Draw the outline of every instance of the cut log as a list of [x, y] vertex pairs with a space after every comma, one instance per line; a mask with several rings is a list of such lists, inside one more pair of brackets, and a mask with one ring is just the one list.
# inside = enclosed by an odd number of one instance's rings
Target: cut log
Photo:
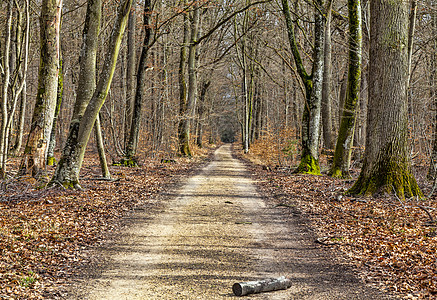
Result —
[[243, 296], [245, 295], [259, 293], [272, 291], [286, 289], [291, 287], [291, 279], [284, 277], [286, 276], [282, 276], [278, 278], [271, 278], [259, 281], [254, 281], [239, 283], [235, 283], [232, 288], [233, 291], [236, 296]]

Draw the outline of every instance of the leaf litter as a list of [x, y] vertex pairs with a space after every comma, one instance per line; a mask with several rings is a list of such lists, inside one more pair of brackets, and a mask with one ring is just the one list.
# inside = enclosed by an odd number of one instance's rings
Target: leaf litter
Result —
[[64, 190], [60, 188], [39, 189], [35, 188], [35, 179], [23, 177], [2, 182], [0, 202], [0, 299], [63, 299], [63, 286], [80, 271], [82, 266], [88, 263], [92, 258], [87, 256], [87, 249], [97, 245], [101, 242], [105, 234], [114, 230], [120, 225], [121, 217], [134, 209], [151, 209], [160, 204], [153, 200], [153, 196], [164, 189], [179, 176], [187, 175], [206, 159], [206, 154], [193, 159], [179, 158], [172, 164], [162, 163], [158, 160], [146, 160], [140, 168], [129, 168], [111, 165], [111, 173], [115, 181], [100, 181], [98, 158], [95, 154], [88, 158], [81, 172], [81, 181], [84, 191]]

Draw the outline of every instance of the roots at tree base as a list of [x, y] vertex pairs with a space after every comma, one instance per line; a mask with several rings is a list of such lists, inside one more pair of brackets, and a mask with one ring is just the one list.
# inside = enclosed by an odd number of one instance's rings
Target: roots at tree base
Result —
[[303, 156], [301, 160], [300, 164], [298, 167], [295, 171], [295, 173], [308, 174], [317, 175], [321, 175], [320, 170], [319, 164], [318, 160], [317, 160], [309, 154], [308, 154], [304, 156]]
[[362, 171], [358, 179], [352, 187], [348, 190], [347, 194], [351, 195], [370, 196], [381, 194], [396, 194], [400, 199], [405, 200], [405, 198], [415, 197], [424, 198], [423, 194], [418, 186], [414, 177], [409, 169], [399, 164], [391, 163], [393, 164], [387, 164], [378, 168], [374, 168], [371, 172], [367, 173]]

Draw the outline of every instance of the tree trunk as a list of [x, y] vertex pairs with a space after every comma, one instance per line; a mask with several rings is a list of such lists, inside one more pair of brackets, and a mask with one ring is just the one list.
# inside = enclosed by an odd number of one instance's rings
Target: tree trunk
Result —
[[208, 79], [201, 84], [201, 89], [199, 97], [199, 101], [198, 114], [199, 119], [197, 131], [197, 144], [199, 148], [203, 147], [203, 121], [205, 109], [205, 100], [207, 91], [211, 83], [212, 82]]
[[[434, 109], [435, 113], [434, 120], [434, 126], [433, 147], [430, 160], [430, 166], [428, 172], [428, 179], [435, 179], [437, 172], [437, 39], [434, 39], [432, 46], [433, 51], [431, 55], [430, 74], [429, 81], [430, 79], [430, 97], [434, 104]], [[437, 36], [437, 6], [435, 3], [433, 7], [434, 10], [432, 16], [432, 26], [433, 36]]]
[[333, 164], [330, 171], [330, 175], [337, 178], [346, 178], [350, 177], [349, 171], [356, 119], [360, 96], [361, 72], [362, 35], [361, 28], [361, 7], [360, 0], [348, 0], [349, 20], [349, 64], [347, 90], [347, 98], [344, 105], [336, 147]]
[[107, 162], [102, 134], [100, 119], [99, 115], [98, 114], [94, 125], [95, 141], [96, 139], [96, 141], [99, 157], [100, 164], [102, 172], [102, 177], [106, 179], [111, 179], [111, 177]]
[[376, 0], [371, 2], [371, 18], [369, 74], [369, 99], [368, 122], [364, 164], [359, 177], [348, 193], [358, 195], [372, 195], [378, 193], [396, 193], [398, 197], [402, 199], [415, 196], [423, 196], [411, 171], [411, 164], [408, 154], [408, 142], [407, 138], [408, 130], [407, 103], [406, 94], [408, 75], [408, 16], [409, 11], [408, 2], [397, 0]]
[[[180, 53], [179, 72], [178, 76], [179, 82], [179, 98], [180, 102], [179, 113], [178, 137], [179, 149], [179, 153], [184, 156], [192, 156], [189, 147], [189, 133], [187, 136], [186, 128], [188, 120], [185, 120], [188, 108], [187, 105], [187, 94], [188, 96], [186, 77], [187, 67], [186, 63], [187, 59], [187, 47], [190, 41], [189, 22], [189, 18], [186, 12], [183, 16], [183, 22], [184, 34]], [[186, 4], [186, 0], [183, 0], [183, 3]]]
[[315, 1], [315, 5], [319, 6], [315, 10], [315, 40], [313, 56], [312, 74], [308, 75], [306, 71], [297, 46], [297, 42], [295, 38], [294, 27], [288, 3], [288, 0], [282, 0], [282, 7], [286, 22], [290, 46], [295, 62], [298, 73], [302, 80], [305, 87], [305, 102], [302, 120], [302, 147], [301, 160], [300, 164], [296, 170], [297, 173], [320, 174], [319, 160], [319, 145], [321, 114], [321, 104], [323, 79], [324, 59], [324, 26], [325, 28], [324, 18], [321, 12], [322, 6], [322, 0]]
[[137, 166], [137, 163], [135, 159], [138, 144], [140, 127], [141, 126], [142, 110], [144, 98], [144, 90], [146, 78], [147, 62], [148, 55], [150, 47], [150, 43], [152, 35], [151, 20], [151, 0], [145, 0], [144, 13], [144, 18], [145, 34], [136, 78], [137, 80], [135, 97], [133, 109], [132, 119], [127, 147], [126, 150], [126, 156], [122, 163], [127, 166]]
[[52, 128], [54, 114], [56, 105], [60, 54], [60, 29], [62, 6], [62, 0], [42, 0], [41, 23], [41, 30], [40, 28], [41, 42], [40, 61], [38, 79], [38, 90], [31, 124], [31, 128], [28, 136], [26, 146], [20, 168], [20, 174], [29, 173], [33, 176], [38, 176], [45, 171], [47, 156], [48, 145]]
[[24, 127], [25, 118], [27, 102], [27, 86], [25, 81], [24, 83], [23, 90], [20, 96], [21, 97], [20, 104], [18, 122], [16, 133], [16, 139], [13, 147], [10, 152], [14, 156], [18, 155], [20, 151], [22, 146]]
[[[125, 127], [125, 139], [124, 144], [125, 150], [127, 147], [128, 139], [130, 131], [132, 120], [133, 110], [134, 106], [135, 92], [136, 54], [136, 22], [136, 7], [135, 9], [136, 0], [134, 0], [132, 4], [132, 8], [129, 16], [128, 25], [127, 54], [128, 52], [127, 62], [126, 89], [127, 87], [126, 104]], [[146, 26], [146, 30], [148, 30]]]
[[324, 71], [323, 80], [322, 103], [322, 109], [323, 135], [325, 147], [328, 149], [334, 149], [334, 140], [332, 128], [333, 128], [332, 121], [332, 105], [331, 96], [332, 64], [331, 58], [332, 56], [331, 28], [332, 10], [332, 6], [333, 0], [329, 0], [326, 11], [325, 45], [324, 48], [325, 53], [324, 58]]
[[[52, 179], [52, 183], [60, 184], [65, 187], [76, 188], [81, 189], [79, 182], [79, 174], [83, 161], [86, 148], [92, 129], [110, 88], [123, 35], [133, 0], [126, 0], [121, 2], [111, 34], [105, 59], [98, 83], [90, 101], [84, 112], [83, 116], [78, 123], [77, 120], [74, 125], [78, 127], [78, 130], [70, 129], [69, 135], [62, 156], [55, 173]], [[93, 19], [99, 17], [96, 15], [92, 15], [91, 7], [95, 9], [99, 5], [93, 6], [94, 3], [89, 3], [87, 15], [94, 22], [90, 22], [95, 24]], [[101, 14], [101, 10], [98, 9], [93, 11]], [[87, 71], [91, 70], [87, 66]], [[80, 90], [82, 86], [77, 87]]]
[[51, 133], [50, 136], [50, 140], [48, 148], [47, 161], [47, 165], [51, 166], [55, 165], [54, 148], [55, 150], [56, 142], [56, 134], [58, 119], [62, 102], [63, 92], [63, 83], [64, 77], [63, 72], [62, 59], [61, 57], [59, 64], [59, 74], [58, 78], [57, 97], [55, 110]]
[[[18, 81], [12, 90], [13, 100], [12, 109], [7, 122], [7, 130], [12, 127], [12, 122], [19, 96], [21, 97], [17, 128], [16, 133], [16, 140], [14, 145], [11, 150], [12, 154], [17, 155], [21, 148], [23, 135], [26, 101], [26, 83], [28, 62], [30, 31], [30, 23], [29, 0], [24, 0], [24, 15], [21, 8], [18, 7], [18, 2], [15, 2], [17, 9], [17, 17], [16, 50], [18, 61], [15, 72], [14, 72], [18, 77]], [[8, 147], [5, 152], [7, 158]], [[22, 29], [25, 25], [25, 30]], [[8, 134], [5, 135], [8, 139]], [[9, 141], [6, 138], [6, 143]], [[2, 168], [1, 163], [0, 168]]]
[[13, 16], [12, 7], [12, 0], [9, 0], [7, 6], [7, 18], [6, 25], [4, 46], [3, 55], [3, 60], [4, 70], [2, 70], [3, 76], [3, 82], [1, 98], [1, 114], [0, 143], [0, 179], [4, 178], [6, 174], [6, 164], [8, 149], [7, 141], [8, 141], [7, 127], [8, 113], [8, 92], [10, 77], [10, 67], [9, 63], [10, 55], [11, 42], [12, 30], [12, 20]]
[[200, 15], [198, 4], [194, 4], [190, 31], [191, 36], [188, 51], [188, 84], [187, 95], [186, 110], [183, 115], [181, 115], [179, 138], [179, 144], [180, 154], [184, 156], [191, 156], [190, 141], [191, 120], [193, 119], [195, 111], [197, 95], [196, 96], [197, 88], [197, 77], [196, 54], [197, 43]]

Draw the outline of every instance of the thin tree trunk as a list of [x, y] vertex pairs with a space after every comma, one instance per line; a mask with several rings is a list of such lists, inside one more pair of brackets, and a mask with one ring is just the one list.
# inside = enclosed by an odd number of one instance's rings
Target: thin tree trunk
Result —
[[62, 102], [63, 92], [63, 83], [64, 77], [63, 72], [62, 59], [61, 57], [59, 64], [60, 69], [59, 70], [56, 105], [52, 127], [48, 149], [47, 160], [47, 165], [51, 166], [55, 165], [56, 160], [55, 159], [54, 155], [54, 151], [56, 144], [56, 134], [58, 119]]
[[136, 79], [135, 81], [136, 67], [136, 39], [135, 41], [136, 33], [136, 0], [134, 0], [132, 4], [132, 8], [129, 16], [128, 25], [127, 54], [128, 52], [127, 63], [126, 85], [127, 91], [126, 104], [125, 127], [125, 138], [124, 145], [127, 149], [128, 138], [132, 121], [133, 109], [134, 105], [135, 93], [135, 87]]
[[360, 0], [348, 0], [349, 22], [349, 66], [348, 71], [347, 98], [344, 105], [335, 151], [333, 164], [330, 171], [330, 175], [337, 178], [346, 178], [350, 177], [349, 171], [356, 119], [360, 96], [362, 47], [361, 14], [361, 7]]
[[191, 156], [190, 143], [190, 139], [191, 121], [194, 117], [197, 97], [196, 93], [197, 91], [197, 77], [196, 54], [196, 50], [197, 46], [196, 42], [198, 35], [200, 16], [198, 4], [194, 4], [190, 32], [191, 35], [188, 50], [188, 81], [187, 96], [186, 109], [180, 122], [179, 143], [180, 154], [186, 156]]
[[13, 156], [17, 156], [20, 151], [22, 146], [24, 127], [25, 117], [26, 113], [27, 99], [27, 86], [25, 81], [24, 83], [23, 90], [21, 94], [20, 106], [19, 111], [18, 124], [16, 132], [16, 139], [13, 147], [10, 152]]
[[208, 79], [201, 84], [201, 91], [199, 96], [199, 100], [198, 115], [199, 119], [197, 131], [197, 144], [199, 148], [203, 147], [203, 121], [205, 109], [205, 100], [207, 91], [211, 83], [212, 82]]
[[96, 142], [99, 156], [99, 160], [102, 172], [102, 177], [106, 179], [111, 179], [111, 177], [107, 162], [102, 134], [100, 119], [99, 115], [98, 114], [94, 125], [94, 128], [95, 138]]
[[333, 128], [332, 121], [332, 108], [331, 93], [332, 67], [332, 63], [331, 59], [332, 55], [331, 21], [332, 17], [332, 6], [333, 0], [328, 0], [328, 3], [326, 11], [325, 45], [324, 48], [325, 53], [324, 60], [324, 75], [323, 80], [322, 103], [322, 109], [323, 135], [325, 147], [328, 149], [334, 149], [334, 140], [332, 128]]
[[319, 6], [315, 10], [315, 40], [313, 58], [312, 74], [308, 75], [306, 71], [298, 49], [297, 43], [294, 32], [294, 27], [288, 3], [288, 0], [282, 0], [282, 7], [286, 22], [289, 39], [290, 47], [294, 58], [298, 73], [302, 80], [305, 87], [305, 102], [302, 120], [302, 147], [301, 160], [300, 164], [296, 170], [299, 173], [320, 174], [319, 159], [319, 145], [321, 114], [321, 104], [323, 79], [324, 59], [324, 29], [325, 25], [323, 16], [321, 12], [322, 6], [322, 0], [315, 1], [315, 5]]
[[8, 109], [8, 92], [10, 76], [10, 63], [9, 65], [11, 43], [12, 29], [12, 20], [13, 16], [12, 7], [12, 0], [9, 0], [7, 6], [7, 17], [5, 34], [5, 38], [3, 54], [3, 63], [4, 67], [3, 74], [3, 82], [1, 98], [1, 111], [2, 119], [1, 117], [0, 140], [0, 178], [4, 178], [6, 174], [6, 162], [8, 154], [8, 147], [7, 143], [8, 139], [7, 131]]
[[357, 195], [371, 195], [379, 193], [396, 194], [401, 199], [408, 197], [423, 196], [411, 171], [411, 164], [408, 152], [408, 118], [407, 114], [408, 108], [406, 93], [408, 77], [408, 52], [407, 48], [409, 7], [407, 2], [399, 0], [375, 0], [370, 2], [371, 8], [370, 52], [369, 73], [369, 99], [368, 124], [364, 163], [359, 178], [348, 192]]
[[42, 5], [40, 35], [41, 33], [41, 54], [38, 79], [38, 91], [30, 131], [28, 136], [23, 158], [21, 162], [20, 171], [21, 174], [28, 173], [35, 177], [41, 175], [45, 170], [46, 166], [48, 145], [52, 128], [54, 114], [56, 105], [60, 54], [60, 29], [62, 6], [62, 0], [43, 0]]
[[[434, 180], [437, 174], [437, 39], [434, 39], [432, 46], [433, 52], [431, 55], [430, 74], [429, 81], [430, 79], [430, 97], [434, 104], [434, 112], [435, 110], [434, 124], [433, 147], [430, 160], [430, 164], [427, 177], [432, 180]], [[434, 10], [432, 16], [432, 26], [433, 36], [437, 36], [437, 6], [435, 3], [433, 6]]]
[[[187, 66], [186, 62], [187, 60], [187, 53], [188, 45], [190, 41], [189, 22], [189, 18], [186, 12], [183, 16], [183, 32], [184, 32], [182, 44], [180, 52], [179, 72], [178, 76], [179, 82], [179, 115], [178, 136], [179, 154], [185, 156], [189, 156], [191, 155], [189, 147], [189, 135], [186, 135], [186, 128], [188, 120], [186, 120], [186, 116], [188, 108], [187, 102], [187, 97], [188, 95], [186, 78]], [[183, 3], [186, 4], [186, 0], [183, 0]]]
[[[18, 81], [14, 87], [13, 92], [13, 102], [11, 114], [10, 114], [7, 127], [12, 127], [12, 120], [18, 100], [18, 97], [21, 97], [19, 114], [18, 127], [16, 131], [16, 140], [14, 146], [11, 151], [13, 155], [17, 155], [21, 148], [23, 135], [26, 101], [26, 84], [29, 50], [30, 28], [29, 0], [24, 0], [24, 11], [25, 21], [24, 23], [22, 10], [18, 6], [18, 2], [16, 2], [18, 17], [17, 23], [16, 46], [16, 51], [18, 58], [17, 67], [15, 71]], [[22, 29], [25, 24], [25, 30]], [[23, 65], [20, 64], [22, 60]], [[6, 146], [6, 153], [8, 149]]]
[[135, 98], [133, 109], [132, 120], [130, 127], [130, 132], [126, 152], [126, 156], [122, 163], [127, 166], [138, 166], [135, 158], [137, 150], [142, 114], [142, 110], [144, 98], [144, 90], [146, 78], [147, 62], [148, 55], [150, 47], [150, 43], [152, 35], [151, 20], [151, 0], [145, 0], [144, 13], [144, 18], [145, 34], [136, 78], [137, 80]]
[[[52, 183], [56, 183], [66, 187], [81, 189], [79, 182], [79, 174], [83, 161], [87, 144], [93, 127], [99, 112], [106, 99], [114, 74], [117, 59], [123, 35], [133, 0], [124, 0], [120, 5], [110, 39], [102, 70], [100, 74], [98, 83], [91, 99], [86, 107], [84, 114], [80, 121], [77, 125], [78, 129], [76, 137], [71, 135], [74, 134], [71, 127], [68, 139], [65, 146], [64, 151], [55, 173], [52, 179]], [[97, 16], [91, 16], [91, 10], [87, 10], [87, 16], [92, 20]], [[97, 9], [96, 13], [101, 14], [101, 9]]]

